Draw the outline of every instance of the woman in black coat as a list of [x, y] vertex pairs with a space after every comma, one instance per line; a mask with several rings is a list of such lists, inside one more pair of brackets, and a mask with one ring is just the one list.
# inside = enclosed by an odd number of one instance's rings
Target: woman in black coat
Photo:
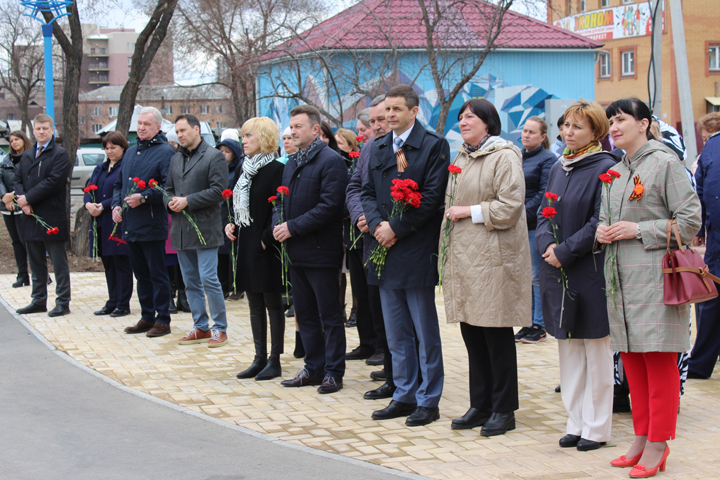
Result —
[[[97, 165], [87, 185], [97, 186], [96, 190], [86, 192], [84, 196], [85, 207], [91, 215], [97, 226], [98, 256], [102, 259], [107, 283], [108, 297], [104, 307], [93, 314], [98, 315], [109, 315], [114, 318], [130, 314], [129, 302], [132, 295], [133, 283], [133, 275], [125, 240], [122, 239], [122, 223], [118, 225], [111, 239], [110, 237], [116, 224], [112, 221], [112, 204], [114, 185], [121, 169], [123, 157], [129, 146], [121, 132], [111, 132], [104, 137], [102, 143], [108, 158], [104, 163]], [[89, 252], [93, 257], [95, 236], [91, 227], [89, 233]]]
[[[566, 112], [564, 133], [567, 146], [564, 155], [551, 169], [545, 194], [537, 216], [536, 245], [543, 257], [540, 269], [540, 284], [545, 325], [548, 332], [558, 339], [562, 399], [568, 414], [567, 433], [560, 441], [560, 447], [575, 447], [582, 451], [593, 450], [605, 444], [610, 438], [612, 420], [613, 376], [613, 356], [610, 344], [602, 254], [592, 255], [601, 205], [602, 183], [598, 177], [613, 167], [617, 161], [608, 153], [602, 151], [599, 140], [607, 134], [609, 126], [604, 110], [597, 103], [581, 102], [574, 103]], [[557, 229], [557, 241], [553, 235], [551, 220], [552, 212], [544, 211], [547, 207], [556, 210], [552, 221]], [[570, 297], [563, 289], [561, 267], [567, 279], [567, 288], [575, 297]]]
[[[268, 380], [282, 375], [279, 357], [284, 351], [284, 338], [285, 320], [282, 297], [281, 266], [278, 253], [279, 244], [273, 239], [272, 224], [273, 205], [267, 199], [277, 195], [277, 189], [282, 183], [284, 165], [274, 159], [279, 141], [279, 133], [274, 121], [265, 117], [256, 117], [245, 122], [241, 130], [243, 149], [246, 155], [239, 178], [233, 190], [232, 205], [234, 223], [228, 223], [225, 228], [226, 236], [233, 242], [237, 241], [237, 290], [246, 292], [250, 311], [250, 319], [256, 353], [252, 366], [238, 374], [238, 378], [254, 378], [258, 380]], [[267, 355], [267, 314], [270, 318], [271, 348], [269, 361]]]
[[24, 151], [30, 149], [32, 145], [26, 134], [21, 131], [13, 131], [9, 136], [10, 152], [0, 164], [0, 196], [3, 202], [0, 207], [6, 227], [11, 239], [14, 254], [18, 271], [16, 282], [12, 284], [13, 289], [30, 285], [27, 255], [24, 243], [20, 236], [18, 224], [21, 220], [23, 212], [12, 205], [14, 200], [14, 178], [17, 166]]

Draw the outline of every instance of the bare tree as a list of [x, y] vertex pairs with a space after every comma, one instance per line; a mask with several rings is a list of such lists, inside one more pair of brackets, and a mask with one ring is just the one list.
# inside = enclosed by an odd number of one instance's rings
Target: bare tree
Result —
[[41, 93], [44, 82], [44, 64], [43, 43], [40, 24], [22, 16], [23, 12], [18, 5], [8, 2], [3, 2], [0, 6], [0, 15], [7, 20], [6, 26], [0, 29], [0, 88], [12, 95], [21, 113], [22, 129], [24, 132], [30, 123], [29, 116], [29, 107], [30, 101]]
[[135, 102], [141, 83], [147, 73], [156, 54], [167, 34], [169, 25], [174, 13], [178, 0], [158, 0], [147, 24], [136, 40], [134, 52], [132, 57], [130, 75], [121, 93], [117, 122], [117, 130], [127, 137]]

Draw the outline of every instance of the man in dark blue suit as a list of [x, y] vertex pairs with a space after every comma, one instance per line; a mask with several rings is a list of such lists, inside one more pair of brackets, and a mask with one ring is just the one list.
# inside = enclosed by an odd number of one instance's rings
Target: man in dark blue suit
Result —
[[[442, 392], [444, 376], [441, 344], [434, 292], [438, 282], [437, 253], [447, 183], [450, 152], [448, 142], [440, 135], [426, 130], [416, 119], [419, 102], [418, 94], [409, 85], [398, 85], [387, 92], [385, 102], [386, 120], [393, 133], [377, 139], [373, 142], [368, 175], [361, 197], [368, 227], [378, 243], [388, 248], [384, 269], [379, 273], [373, 264], [368, 265], [368, 282], [379, 285], [388, 343], [393, 359], [393, 373], [396, 389], [389, 407], [374, 412], [371, 418], [379, 420], [408, 416], [406, 426], [426, 425], [439, 418], [439, 402]], [[390, 187], [394, 178], [411, 179], [417, 182], [423, 200], [418, 208], [409, 208], [401, 217], [388, 220], [393, 204]], [[421, 373], [422, 381], [418, 386], [418, 369]], [[417, 333], [418, 347], [414, 341]]]

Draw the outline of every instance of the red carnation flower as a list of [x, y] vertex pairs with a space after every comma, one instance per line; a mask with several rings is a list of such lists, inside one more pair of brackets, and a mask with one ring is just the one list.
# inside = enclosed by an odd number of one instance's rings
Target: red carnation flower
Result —
[[419, 207], [421, 203], [422, 194], [418, 192], [411, 192], [408, 196], [408, 200], [410, 205], [414, 208], [419, 208]]
[[149, 184], [150, 188], [155, 188], [158, 184], [157, 180], [151, 179], [148, 181], [148, 186]]
[[90, 190], [89, 185], [87, 188], [86, 186], [83, 190], [84, 193], [89, 193]]
[[138, 183], [140, 181], [139, 177], [134, 177], [132, 180], [133, 182]]
[[364, 136], [356, 136], [356, 141], [358, 142], [362, 142], [364, 138]]
[[141, 190], [146, 188], [146, 182], [142, 180], [140, 180], [137, 184], [138, 188], [141, 189]]
[[550, 219], [554, 217], [557, 213], [554, 207], [545, 207], [542, 211], [542, 215], [546, 218]]
[[613, 182], [614, 178], [610, 175], [606, 173], [602, 173], [604, 174], [599, 175], [599, 179], [604, 183], [606, 184], [610, 184]]
[[463, 170], [459, 167], [455, 165], [450, 165], [448, 168], [449, 172], [452, 174], [460, 174], [462, 171]]
[[53, 229], [53, 233], [56, 234], [60, 233], [59, 232], [59, 228], [58, 227], [54, 227]]
[[225, 199], [230, 197], [233, 195], [233, 191], [229, 189], [225, 189], [222, 193], [222, 197]]
[[556, 201], [559, 198], [557, 194], [550, 192], [546, 192], [545, 195], [545, 197], [552, 201]]
[[403, 201], [405, 197], [403, 193], [399, 191], [391, 191], [391, 197], [396, 201]]
[[280, 186], [277, 188], [277, 192], [285, 195], [289, 194], [289, 190], [288, 187], [284, 186]]
[[621, 176], [622, 175], [618, 172], [613, 170], [608, 170], [607, 174], [612, 176], [616, 178], [620, 178]]
[[352, 151], [348, 153], [348, 156], [351, 158], [358, 158], [360, 156], [360, 152]]
[[272, 196], [268, 198], [268, 203], [272, 203], [276, 201], [277, 200], [277, 196]]
[[51, 229], [48, 229], [46, 233], [49, 235], [51, 235], [55, 232], [54, 231], [51, 227]]

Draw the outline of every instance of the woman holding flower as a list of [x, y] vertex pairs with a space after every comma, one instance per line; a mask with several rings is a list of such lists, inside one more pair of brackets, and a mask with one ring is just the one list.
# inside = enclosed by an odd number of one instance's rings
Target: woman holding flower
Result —
[[[234, 223], [225, 223], [225, 234], [231, 241], [237, 242], [236, 275], [237, 291], [246, 291], [250, 312], [250, 320], [255, 348], [255, 358], [249, 368], [237, 374], [238, 378], [253, 378], [260, 380], [267, 380], [281, 376], [280, 354], [284, 351], [285, 320], [282, 297], [284, 290], [281, 279], [281, 268], [278, 249], [279, 245], [274, 239], [272, 233], [272, 221], [273, 205], [268, 199], [278, 195], [277, 189], [281, 185], [284, 165], [274, 159], [279, 142], [279, 132], [275, 123], [267, 117], [257, 117], [246, 120], [241, 129], [242, 142], [245, 158], [238, 180], [234, 187], [231, 205]], [[270, 319], [271, 347], [269, 361], [267, 351], [267, 315]]]
[[536, 232], [536, 245], [543, 257], [540, 268], [540, 283], [543, 314], [547, 331], [558, 340], [562, 400], [568, 414], [566, 433], [559, 441], [562, 448], [577, 447], [581, 452], [599, 448], [610, 439], [612, 422], [613, 382], [613, 360], [610, 342], [605, 295], [605, 281], [602, 271], [603, 257], [592, 255], [595, 232], [600, 214], [603, 184], [598, 177], [614, 167], [616, 159], [601, 149], [600, 139], [606, 136], [609, 128], [604, 111], [599, 104], [578, 101], [565, 112], [564, 136], [567, 146], [562, 157], [550, 170], [546, 193], [540, 207]]
[[97, 315], [109, 315], [113, 317], [121, 317], [131, 313], [129, 304], [133, 288], [132, 270], [128, 256], [126, 243], [122, 238], [123, 229], [121, 224], [112, 237], [110, 235], [116, 225], [113, 221], [111, 208], [114, 186], [120, 171], [124, 155], [130, 146], [121, 132], [110, 132], [101, 141], [106, 154], [107, 160], [101, 164], [97, 165], [90, 179], [84, 196], [85, 208], [93, 218], [89, 234], [89, 251], [92, 255], [95, 250], [95, 241], [97, 241], [97, 255], [102, 259], [107, 283], [108, 299], [103, 308], [93, 313]]
[[443, 268], [442, 286], [447, 320], [451, 323], [459, 322], [469, 358], [470, 408], [463, 417], [453, 420], [452, 429], [467, 429], [483, 425], [481, 436], [501, 435], [515, 428], [514, 411], [519, 408], [517, 362], [513, 326], [530, 326], [532, 298], [529, 243], [525, 209], [525, 184], [520, 150], [511, 143], [500, 138], [501, 124], [496, 108], [486, 99], [471, 99], [462, 106], [458, 117], [460, 129], [464, 142], [451, 167], [452, 176], [446, 192], [446, 215], [441, 232], [445, 231], [446, 222], [453, 222], [446, 240], [441, 237], [441, 245], [447, 240], [446, 263]]
[[603, 192], [603, 205], [610, 205], [607, 212], [603, 210], [597, 230], [597, 241], [616, 252], [616, 261], [605, 265], [606, 281], [614, 275], [617, 281], [615, 298], [607, 298], [612, 347], [621, 353], [630, 390], [635, 438], [627, 453], [611, 462], [614, 467], [633, 467], [630, 477], [649, 477], [664, 469], [669, 451], [667, 441], [675, 437], [680, 389], [680, 382], [677, 364], [677, 353], [689, 350], [689, 305], [669, 306], [664, 304], [664, 290], [661, 262], [667, 246], [667, 226], [670, 219], [676, 220], [681, 239], [689, 243], [701, 228], [701, 205], [684, 169], [674, 153], [661, 143], [652, 139], [649, 129], [652, 119], [649, 108], [637, 98], [614, 101], [607, 109], [612, 140], [627, 153], [615, 169], [621, 174], [607, 194]]

